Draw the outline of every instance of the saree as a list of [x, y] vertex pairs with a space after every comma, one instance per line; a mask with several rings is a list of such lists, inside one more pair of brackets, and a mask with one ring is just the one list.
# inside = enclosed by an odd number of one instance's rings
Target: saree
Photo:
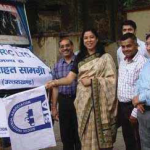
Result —
[[[82, 146], [82, 150], [99, 150], [103, 148], [112, 148], [115, 141], [117, 129], [116, 125], [117, 115], [117, 107], [118, 103], [116, 97], [116, 68], [112, 58], [109, 54], [106, 53], [100, 57], [99, 58], [99, 54], [95, 54], [90, 56], [86, 58], [78, 64], [78, 71], [79, 71], [78, 75], [77, 96], [76, 94], [75, 105], [77, 114], [78, 122], [78, 127], [79, 135], [81, 142]], [[81, 79], [87, 77], [91, 78], [91, 86], [86, 87], [81, 83]]]

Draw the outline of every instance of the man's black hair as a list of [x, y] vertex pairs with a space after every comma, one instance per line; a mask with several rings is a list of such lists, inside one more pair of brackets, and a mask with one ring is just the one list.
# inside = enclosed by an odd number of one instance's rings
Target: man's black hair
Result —
[[122, 36], [120, 39], [120, 41], [124, 41], [128, 39], [131, 39], [137, 43], [137, 39], [135, 35], [132, 33], [127, 33], [123, 35]]
[[146, 39], [147, 41], [150, 37], [150, 33], [146, 35]]
[[134, 21], [130, 20], [125, 20], [122, 24], [122, 30], [124, 25], [129, 25], [133, 27], [135, 31], [137, 28], [136, 23]]
[[60, 38], [59, 43], [59, 48], [60, 46], [60, 42], [64, 40], [68, 40], [71, 45], [73, 45], [73, 44], [72, 40], [67, 37], [62, 37], [64, 38]]

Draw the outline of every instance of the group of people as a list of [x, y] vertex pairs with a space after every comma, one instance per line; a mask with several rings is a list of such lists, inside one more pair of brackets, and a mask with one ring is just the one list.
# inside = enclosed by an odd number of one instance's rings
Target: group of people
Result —
[[[74, 56], [73, 49], [73, 43], [67, 36], [59, 40], [59, 50], [62, 57], [54, 66], [53, 71], [53, 80], [46, 83], [45, 87], [48, 89], [52, 89], [51, 108], [53, 118], [57, 120], [59, 117], [60, 129], [60, 133], [63, 145], [63, 150], [113, 150], [113, 145], [116, 139], [117, 129], [121, 124], [126, 150], [150, 150], [150, 124], [148, 120], [150, 119], [150, 79], [149, 75], [150, 63], [148, 59], [150, 55], [150, 35], [147, 35], [146, 40], [146, 44], [135, 37], [136, 29], [136, 24], [131, 20], [126, 20], [122, 25], [122, 36], [120, 40], [120, 46], [117, 52], [118, 64], [119, 66], [117, 78], [117, 70], [112, 57], [107, 53], [105, 53], [104, 47], [100, 41], [98, 34], [95, 30], [90, 28], [83, 31], [80, 41], [80, 50], [78, 54]], [[57, 101], [59, 104], [59, 110], [57, 110]]]

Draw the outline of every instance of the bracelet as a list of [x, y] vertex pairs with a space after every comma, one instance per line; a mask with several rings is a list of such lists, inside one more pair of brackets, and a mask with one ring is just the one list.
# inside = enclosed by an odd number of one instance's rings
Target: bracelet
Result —
[[56, 103], [54, 102], [55, 103], [51, 102], [51, 107], [57, 107], [57, 101]]
[[55, 87], [56, 86], [58, 86], [58, 80], [54, 80]]
[[53, 80], [52, 82], [52, 86], [54, 87], [58, 86], [57, 85], [58, 80]]
[[53, 107], [51, 108], [52, 110], [57, 109], [56, 107]]
[[58, 107], [57, 106], [51, 105], [52, 110], [53, 109]]

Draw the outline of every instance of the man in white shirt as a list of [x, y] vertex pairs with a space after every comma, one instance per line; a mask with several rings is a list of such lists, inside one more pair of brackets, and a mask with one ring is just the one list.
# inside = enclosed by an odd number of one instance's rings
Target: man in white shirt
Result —
[[[139, 78], [136, 84], [136, 91], [135, 96], [132, 101], [132, 102], [136, 108], [141, 103], [143, 104], [143, 108], [142, 106], [140, 110], [138, 107], [137, 117], [139, 124], [139, 131], [141, 142], [141, 146], [142, 150], [149, 150], [150, 148], [150, 58], [145, 64], [139, 76]], [[149, 33], [146, 37], [146, 48], [149, 54], [150, 54], [150, 35]]]
[[[133, 33], [135, 36], [137, 27], [135, 22], [131, 20], [127, 20], [123, 22], [122, 27], [122, 33], [123, 35], [127, 33]], [[150, 57], [150, 56], [147, 51], [146, 49], [145, 42], [144, 42], [137, 38], [138, 47], [139, 53], [147, 58]], [[117, 51], [117, 55], [118, 67], [120, 62], [120, 61], [124, 59], [125, 55], [123, 54], [122, 49], [120, 46]]]
[[132, 104], [132, 100], [134, 96], [135, 92], [135, 84], [139, 77], [139, 74], [144, 65], [147, 60], [144, 56], [140, 55], [140, 53], [138, 50], [138, 46], [137, 39], [135, 35], [131, 33], [127, 33], [122, 36], [121, 41], [121, 45], [122, 51], [125, 56], [123, 60], [122, 59], [119, 65], [118, 85], [118, 90], [119, 110], [119, 116], [121, 123], [123, 135], [126, 147], [126, 150], [141, 150], [139, 134], [138, 129], [137, 114], [137, 110]]

